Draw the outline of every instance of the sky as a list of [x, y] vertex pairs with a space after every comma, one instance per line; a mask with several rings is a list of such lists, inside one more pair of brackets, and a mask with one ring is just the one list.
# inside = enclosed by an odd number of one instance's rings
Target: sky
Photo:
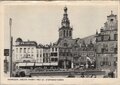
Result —
[[[39, 44], [39, 43], [44, 44], [49, 44], [51, 41], [52, 43], [57, 41], [59, 37], [58, 30], [61, 26], [61, 21], [63, 17], [64, 10], [63, 10], [66, 5], [67, 4], [63, 4], [63, 5], [23, 5], [11, 5], [5, 6], [4, 11], [4, 30], [5, 44], [5, 48], [7, 48], [9, 44], [9, 22], [9, 18], [12, 18], [12, 34], [14, 41], [19, 37], [26, 41], [26, 40], [30, 40], [35, 41]], [[96, 31], [97, 29], [99, 33], [100, 28], [105, 25], [104, 24], [107, 20], [107, 16], [111, 14], [111, 9], [115, 15], [118, 11], [117, 6], [113, 5], [114, 6], [108, 5], [109, 6], [103, 5], [97, 5], [99, 6], [93, 5], [71, 5], [67, 5], [68, 11], [68, 15], [70, 22], [71, 27], [73, 27], [73, 38], [83, 38], [92, 35], [96, 33]]]

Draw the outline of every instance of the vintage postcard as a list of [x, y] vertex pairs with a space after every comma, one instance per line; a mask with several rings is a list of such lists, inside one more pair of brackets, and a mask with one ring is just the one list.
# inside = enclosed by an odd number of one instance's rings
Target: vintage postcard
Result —
[[120, 85], [119, 78], [119, 42], [118, 44], [119, 38], [119, 16], [119, 2], [117, 1], [69, 1], [71, 2], [63, 1], [59, 1], [47, 2], [43, 1], [39, 2], [35, 1], [31, 2], [0, 2], [0, 11], [1, 15], [0, 19], [1, 31], [1, 48], [2, 48], [0, 60], [1, 76], [1, 85], [15, 85], [20, 84], [18, 85], [26, 84], [31, 85], [35, 84], [40, 85], [114, 85]]

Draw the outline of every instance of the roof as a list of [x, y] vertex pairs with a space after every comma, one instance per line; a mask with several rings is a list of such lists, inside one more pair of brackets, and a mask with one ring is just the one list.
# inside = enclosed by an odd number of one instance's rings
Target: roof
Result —
[[24, 41], [20, 42], [17, 46], [37, 46], [37, 43], [34, 41]]
[[22, 42], [22, 39], [21, 38], [17, 38], [16, 41], [17, 42]]
[[41, 44], [37, 45], [37, 48], [41, 48], [45, 47]]
[[80, 40], [84, 40], [85, 42], [85, 44], [89, 44], [92, 40], [93, 45], [95, 43], [96, 37], [95, 36], [97, 35], [93, 34], [95, 35], [91, 35], [83, 38]]
[[112, 10], [111, 13], [109, 16], [106, 17], [116, 17], [118, 15], [114, 15]]
[[71, 47], [76, 46], [74, 47], [79, 47], [81, 43], [81, 39], [79, 38], [73, 39], [66, 38], [62, 39], [58, 39], [58, 41], [56, 43], [57, 46], [60, 47], [65, 47], [64, 45], [65, 43], [67, 47]]
[[117, 15], [112, 14], [108, 16], [106, 17], [116, 17]]

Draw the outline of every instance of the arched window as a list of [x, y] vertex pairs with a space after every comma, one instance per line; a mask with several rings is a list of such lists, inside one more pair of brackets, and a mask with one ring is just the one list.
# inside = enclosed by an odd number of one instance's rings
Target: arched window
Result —
[[68, 35], [68, 29], [66, 35], [67, 37]]
[[71, 36], [71, 31], [69, 31], [69, 36]]
[[64, 38], [65, 36], [65, 29], [64, 31]]

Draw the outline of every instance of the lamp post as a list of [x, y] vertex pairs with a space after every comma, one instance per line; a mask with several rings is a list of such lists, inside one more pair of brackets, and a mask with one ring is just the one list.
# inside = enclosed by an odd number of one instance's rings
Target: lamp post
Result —
[[13, 69], [12, 64], [12, 44], [13, 38], [11, 34], [12, 21], [12, 18], [9, 19], [10, 32], [10, 77], [12, 77], [12, 69], [13, 71], [12, 67]]

